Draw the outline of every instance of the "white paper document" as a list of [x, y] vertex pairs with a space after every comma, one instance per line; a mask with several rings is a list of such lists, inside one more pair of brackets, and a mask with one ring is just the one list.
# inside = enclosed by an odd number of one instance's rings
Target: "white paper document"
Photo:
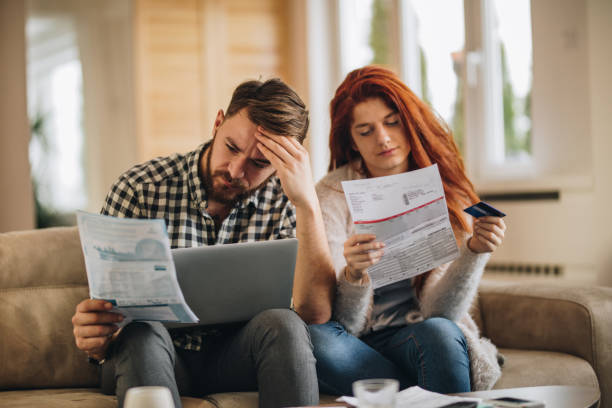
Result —
[[159, 219], [141, 219], [119, 218], [88, 213], [80, 211], [76, 215], [85, 262], [91, 298], [107, 300], [114, 305], [113, 311], [123, 314], [127, 321], [136, 320], [162, 321], [196, 323], [198, 319], [186, 303], [178, 283], [166, 228], [164, 221]]
[[[412, 408], [416, 407], [421, 408], [438, 408], [452, 403], [464, 401], [480, 402], [483, 400], [479, 398], [472, 398], [453, 396], [428, 391], [417, 386], [413, 386], [405, 389], [399, 392], [396, 397], [395, 408]], [[337, 399], [347, 403], [352, 406], [358, 407], [358, 400], [354, 397], [343, 396]]]
[[376, 235], [377, 240], [385, 242], [384, 255], [378, 263], [367, 269], [375, 289], [415, 276], [455, 259], [459, 253], [449, 218], [443, 187], [437, 164], [421, 169], [396, 175], [341, 182], [357, 233], [371, 233]]

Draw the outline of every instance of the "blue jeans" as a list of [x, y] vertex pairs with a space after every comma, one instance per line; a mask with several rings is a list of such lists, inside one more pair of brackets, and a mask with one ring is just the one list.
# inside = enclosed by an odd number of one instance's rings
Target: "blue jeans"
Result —
[[104, 364], [102, 374], [102, 389], [106, 394], [117, 394], [119, 408], [123, 406], [126, 390], [133, 386], [159, 385], [168, 387], [171, 391], [176, 408], [181, 408], [180, 395], [202, 397], [212, 393], [235, 391], [259, 391], [259, 406], [263, 408], [276, 408], [286, 406], [298, 406], [317, 405], [319, 396], [314, 357], [307, 327], [297, 314], [290, 310], [272, 309], [259, 313], [242, 328], [214, 339], [205, 338], [204, 351], [198, 352], [175, 348], [168, 332], [160, 322], [133, 322], [125, 327], [114, 344], [110, 360]]
[[461, 331], [452, 321], [442, 318], [431, 318], [421, 322], [398, 327], [387, 328], [358, 338], [348, 333], [340, 323], [332, 321], [325, 324], [309, 326], [316, 362], [317, 373], [321, 392], [336, 395], [352, 395], [352, 384], [355, 380], [370, 378], [394, 378], [400, 380], [400, 389], [415, 385], [431, 391], [445, 393], [470, 392], [470, 367], [466, 341]]

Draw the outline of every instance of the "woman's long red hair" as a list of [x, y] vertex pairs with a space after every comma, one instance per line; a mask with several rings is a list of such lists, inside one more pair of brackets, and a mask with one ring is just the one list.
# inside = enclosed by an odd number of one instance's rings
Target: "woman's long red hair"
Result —
[[[389, 108], [397, 111], [404, 127], [411, 150], [410, 171], [437, 163], [443, 184], [450, 218], [455, 234], [459, 239], [462, 232], [468, 234], [472, 232], [471, 226], [468, 222], [463, 209], [479, 200], [470, 181], [467, 177], [462, 159], [448, 126], [390, 70], [376, 66], [367, 66], [350, 72], [337, 90], [330, 104], [331, 121], [330, 140], [331, 157], [329, 167], [330, 171], [360, 157], [360, 153], [352, 149], [350, 128], [353, 120], [353, 109], [358, 104], [372, 98], [381, 98]], [[428, 274], [419, 276], [415, 283], [418, 293], [421, 289]]]

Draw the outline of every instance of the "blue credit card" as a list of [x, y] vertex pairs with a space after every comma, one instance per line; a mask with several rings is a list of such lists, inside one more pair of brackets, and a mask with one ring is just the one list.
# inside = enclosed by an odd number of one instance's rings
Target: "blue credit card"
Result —
[[463, 210], [466, 212], [476, 218], [484, 216], [489, 216], [504, 217], [506, 214], [498, 210], [485, 202], [482, 201]]

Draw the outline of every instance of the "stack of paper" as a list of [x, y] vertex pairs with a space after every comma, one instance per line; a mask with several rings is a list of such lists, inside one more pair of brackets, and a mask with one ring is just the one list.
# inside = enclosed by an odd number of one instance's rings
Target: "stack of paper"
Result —
[[[481, 402], [481, 399], [477, 398], [469, 398], [453, 396], [427, 391], [417, 386], [412, 386], [401, 391], [397, 394], [396, 403], [396, 408], [412, 408], [416, 407], [421, 408], [438, 408], [455, 402], [466, 401]], [[354, 397], [343, 396], [337, 400], [342, 401], [354, 406], [358, 406], [358, 400]]]

